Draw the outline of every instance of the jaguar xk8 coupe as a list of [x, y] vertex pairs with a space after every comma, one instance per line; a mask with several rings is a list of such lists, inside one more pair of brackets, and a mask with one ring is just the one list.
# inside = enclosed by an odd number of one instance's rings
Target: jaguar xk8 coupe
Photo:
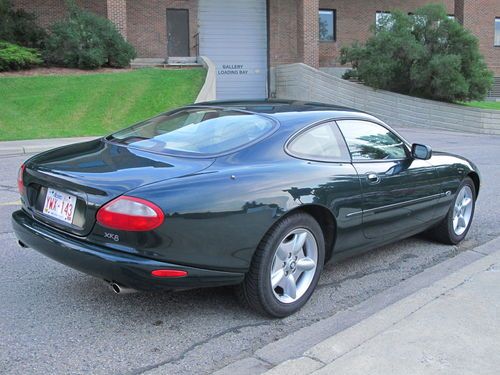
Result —
[[216, 102], [188, 106], [165, 113], [100, 139], [56, 149], [34, 156], [22, 165], [17, 179], [23, 208], [12, 215], [13, 226], [21, 246], [30, 247], [64, 264], [107, 281], [117, 293], [130, 290], [175, 289], [236, 284], [239, 298], [249, 306], [270, 316], [284, 317], [300, 309], [312, 295], [326, 261], [336, 261], [426, 231], [442, 242], [455, 244], [463, 240], [469, 230], [480, 185], [480, 176], [477, 167], [465, 158], [442, 152], [433, 152], [429, 146], [409, 143], [377, 117], [351, 109], [311, 103], [278, 101]]

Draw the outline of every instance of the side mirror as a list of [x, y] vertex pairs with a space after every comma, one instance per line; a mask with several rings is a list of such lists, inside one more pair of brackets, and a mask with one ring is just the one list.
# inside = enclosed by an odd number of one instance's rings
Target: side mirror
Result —
[[411, 153], [413, 158], [415, 159], [428, 160], [432, 157], [432, 150], [429, 146], [421, 144], [413, 144], [412, 147]]

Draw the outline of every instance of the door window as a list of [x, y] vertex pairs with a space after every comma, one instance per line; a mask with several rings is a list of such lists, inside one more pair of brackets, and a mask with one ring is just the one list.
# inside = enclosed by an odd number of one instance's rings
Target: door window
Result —
[[349, 159], [343, 143], [336, 127], [333, 123], [329, 122], [319, 125], [307, 130], [299, 135], [290, 142], [288, 146], [288, 151], [295, 156], [306, 159], [325, 161], [345, 159]]
[[337, 123], [347, 143], [352, 160], [386, 160], [403, 159], [407, 157], [406, 148], [403, 141], [393, 133], [383, 126], [368, 121], [354, 120], [342, 120]]

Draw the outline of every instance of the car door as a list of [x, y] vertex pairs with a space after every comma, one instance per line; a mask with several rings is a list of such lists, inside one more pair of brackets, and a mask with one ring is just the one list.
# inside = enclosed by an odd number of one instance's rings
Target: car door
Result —
[[372, 239], [399, 235], [424, 226], [434, 218], [435, 205], [440, 196], [440, 186], [436, 170], [429, 162], [412, 158], [406, 144], [393, 132], [386, 127], [373, 122], [362, 120], [339, 120], [337, 123], [343, 135], [349, 149], [353, 165], [360, 177], [363, 197], [363, 211], [355, 214], [363, 215], [363, 230], [365, 237]]
[[338, 128], [333, 121], [327, 121], [322, 123], [314, 124], [292, 137], [286, 146], [287, 153], [303, 161], [299, 165], [300, 174], [294, 178], [294, 185], [285, 191], [290, 194], [294, 201], [303, 205], [318, 204], [330, 209], [336, 220], [336, 226], [335, 251], [339, 252], [363, 245], [366, 241], [362, 232], [362, 215], [351, 215], [352, 213], [360, 211], [363, 203], [358, 173], [351, 163], [348, 149]]

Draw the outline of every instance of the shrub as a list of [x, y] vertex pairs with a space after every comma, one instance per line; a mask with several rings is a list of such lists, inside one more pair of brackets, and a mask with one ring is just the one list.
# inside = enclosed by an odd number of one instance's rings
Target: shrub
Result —
[[40, 55], [36, 50], [16, 45], [6, 42], [0, 41], [0, 71], [25, 69], [38, 64], [42, 63]]
[[94, 69], [106, 65], [114, 67], [126, 67], [136, 55], [133, 47], [125, 41], [112, 22], [104, 18], [79, 8], [70, 2], [70, 10], [68, 18], [53, 25], [45, 46], [44, 57], [46, 61], [56, 65], [86, 69]]
[[36, 16], [23, 10], [14, 10], [10, 1], [11, 0], [0, 0], [0, 39], [8, 42], [21, 45], [26, 47], [37, 48], [42, 48], [44, 39], [46, 38], [46, 31], [36, 24]]
[[374, 28], [375, 34], [364, 45], [357, 43], [341, 49], [341, 64], [352, 63], [352, 68], [343, 78], [355, 78], [376, 89], [382, 89], [422, 97], [450, 102], [459, 101], [483, 100], [492, 84], [492, 74], [488, 69], [479, 50], [477, 39], [467, 30], [455, 20], [449, 18], [443, 5], [432, 4], [420, 8], [412, 16], [399, 11], [392, 12], [390, 17], [383, 18], [378, 26]]

